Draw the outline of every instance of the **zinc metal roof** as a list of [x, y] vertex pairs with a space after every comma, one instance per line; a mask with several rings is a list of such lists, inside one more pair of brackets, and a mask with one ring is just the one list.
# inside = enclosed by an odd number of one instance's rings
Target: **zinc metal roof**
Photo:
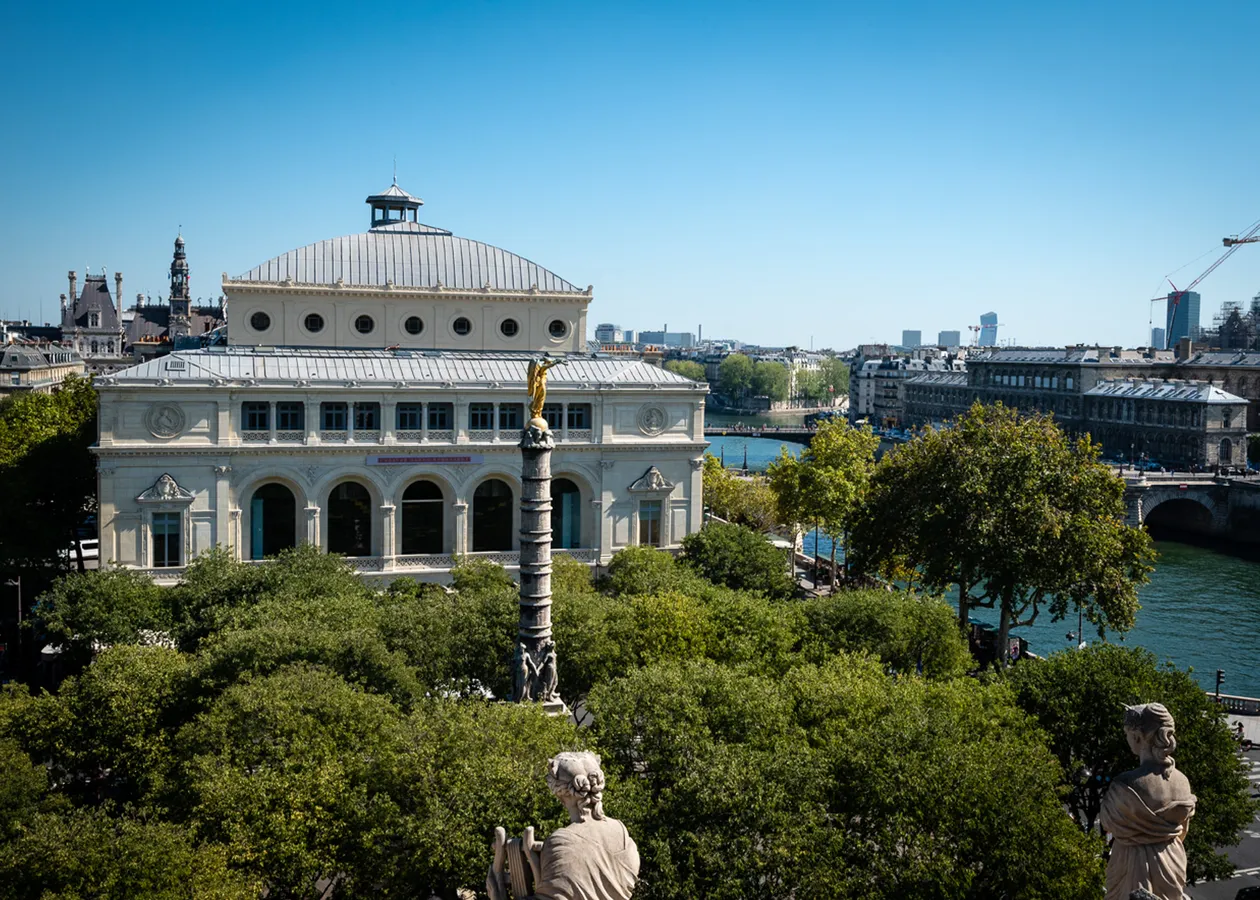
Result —
[[964, 371], [933, 371], [917, 375], [907, 380], [905, 385], [932, 386], [955, 386], [964, 387], [968, 385], [968, 374]]
[[[106, 386], [133, 384], [218, 385], [228, 383], [273, 387], [330, 384], [346, 387], [451, 386], [525, 386], [530, 354], [424, 351], [351, 350], [280, 348], [274, 350], [232, 349], [223, 350], [193, 350], [176, 352], [97, 379], [96, 384]], [[601, 386], [701, 389], [705, 386], [637, 359], [597, 358], [570, 356], [548, 373], [549, 388], [597, 388]]]
[[1196, 381], [1147, 381], [1108, 379], [1099, 382], [1096, 386], [1085, 393], [1085, 397], [1101, 397], [1191, 402], [1214, 404], [1247, 404], [1247, 400], [1206, 382]]
[[1233, 350], [1198, 351], [1186, 360], [1181, 360], [1176, 364], [1184, 366], [1225, 366], [1248, 367], [1260, 367], [1260, 352]]
[[231, 280], [238, 282], [281, 283], [327, 286], [341, 282], [348, 286], [383, 287], [390, 283], [402, 288], [436, 288], [439, 284], [451, 289], [525, 291], [536, 287], [540, 292], [581, 292], [578, 287], [529, 260], [492, 245], [455, 236], [449, 231], [415, 222], [393, 222], [362, 233], [321, 241], [278, 255]]

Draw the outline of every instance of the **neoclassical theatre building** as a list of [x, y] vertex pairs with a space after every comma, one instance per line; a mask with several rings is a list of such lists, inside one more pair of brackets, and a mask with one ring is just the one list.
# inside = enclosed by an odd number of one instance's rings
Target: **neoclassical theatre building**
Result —
[[221, 544], [243, 559], [262, 559], [304, 541], [346, 556], [364, 573], [440, 580], [460, 555], [483, 556], [511, 568], [517, 564], [521, 454], [516, 444], [526, 417], [526, 369], [529, 359], [548, 351], [567, 363], [551, 369], [544, 413], [556, 435], [553, 490], [554, 546], [588, 563], [606, 563], [619, 548], [642, 543], [672, 548], [701, 525], [704, 387], [637, 359], [604, 358], [588, 353], [585, 334], [592, 288], [581, 289], [521, 256], [418, 222], [419, 200], [395, 186], [369, 198], [370, 230], [293, 249], [222, 283], [228, 310], [227, 345], [179, 352], [100, 378], [99, 513], [102, 558], [170, 580], [195, 556]]

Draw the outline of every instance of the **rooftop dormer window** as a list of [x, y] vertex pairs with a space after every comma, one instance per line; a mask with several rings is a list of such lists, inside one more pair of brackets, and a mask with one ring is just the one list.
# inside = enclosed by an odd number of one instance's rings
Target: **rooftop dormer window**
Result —
[[89, 313], [89, 327], [94, 328], [100, 327], [100, 314], [96, 312]]

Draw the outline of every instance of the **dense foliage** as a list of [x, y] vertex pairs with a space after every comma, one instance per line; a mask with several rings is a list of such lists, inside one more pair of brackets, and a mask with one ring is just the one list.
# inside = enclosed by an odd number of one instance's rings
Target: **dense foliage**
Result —
[[96, 466], [89, 448], [97, 440], [96, 393], [87, 379], [71, 376], [51, 393], [27, 392], [14, 394], [0, 402], [0, 560], [6, 572], [31, 575], [42, 569], [64, 570], [79, 561], [63, 551], [71, 547], [85, 516], [95, 508]]
[[977, 405], [945, 429], [926, 431], [880, 460], [851, 528], [851, 561], [857, 569], [910, 580], [936, 591], [957, 587], [960, 623], [965, 625], [974, 606], [997, 606], [1000, 611], [998, 650], [1005, 656], [1010, 628], [1030, 623], [1044, 610], [1057, 620], [1078, 607], [1100, 631], [1130, 629], [1138, 607], [1137, 588], [1146, 581], [1153, 557], [1150, 538], [1140, 529], [1127, 526], [1122, 480], [1098, 461], [1098, 448], [1087, 437], [1072, 441], [1047, 415], [1024, 415], [1001, 405]]
[[701, 363], [690, 360], [669, 360], [664, 364], [664, 368], [669, 371], [691, 380], [701, 382], [706, 381], [705, 367]]
[[1062, 768], [1064, 782], [1072, 786], [1068, 804], [1081, 827], [1094, 830], [1104, 794], [1112, 776], [1136, 767], [1137, 761], [1128, 747], [1122, 728], [1125, 705], [1159, 701], [1173, 714], [1177, 728], [1176, 764], [1187, 776], [1199, 801], [1186, 844], [1191, 879], [1228, 877], [1233, 868], [1228, 858], [1213, 848], [1237, 843], [1239, 831], [1249, 823], [1260, 805], [1248, 799], [1249, 785], [1222, 710], [1186, 672], [1157, 664], [1153, 655], [1143, 649], [1101, 644], [1079, 651], [1058, 652], [1048, 659], [1014, 667], [1007, 674], [1018, 704], [1038, 719]]
[[714, 455], [705, 454], [703, 470], [703, 495], [705, 504], [709, 511], [723, 520], [761, 531], [771, 530], [777, 523], [776, 497], [766, 478], [757, 474], [744, 475], [725, 469]]
[[[962, 677], [972, 665], [948, 604], [919, 594], [869, 589], [807, 599], [777, 599], [783, 560], [756, 533], [734, 526], [710, 527], [690, 540], [682, 559], [644, 546], [618, 553], [600, 582], [570, 558], [555, 559], [553, 616], [563, 694], [587, 728], [493, 699], [505, 695], [517, 617], [517, 589], [504, 569], [479, 561], [457, 566], [452, 590], [402, 579], [379, 591], [337, 559], [303, 547], [263, 566], [235, 562], [219, 551], [196, 560], [177, 587], [160, 590], [128, 574], [108, 571], [68, 575], [39, 602], [35, 627], [65, 645], [69, 675], [54, 694], [11, 685], [0, 693], [0, 900], [103, 897], [314, 898], [330, 886], [337, 898], [455, 897], [458, 888], [481, 890], [493, 827], [555, 829], [564, 817], [541, 777], [546, 759], [561, 749], [589, 747], [603, 754], [610, 778], [606, 808], [627, 823], [643, 854], [639, 898], [694, 898], [1095, 898], [1101, 893], [1101, 840], [1075, 824], [1063, 809], [1088, 703], [1108, 704], [1047, 668], [1020, 667], [1005, 680]], [[1179, 758], [1199, 793], [1203, 837], [1191, 852], [1198, 873], [1206, 842], [1230, 839], [1246, 805], [1214, 712], [1200, 708], [1173, 672], [1117, 691], [1114, 698], [1161, 699], [1179, 716]], [[1064, 695], [1083, 705], [1064, 714]]]
[[853, 428], [845, 420], [831, 420], [821, 425], [799, 458], [784, 449], [768, 470], [769, 485], [776, 499], [777, 516], [781, 522], [791, 524], [795, 530], [818, 528], [831, 538], [833, 565], [837, 546], [847, 546], [847, 533], [867, 490], [879, 441], [869, 428]]

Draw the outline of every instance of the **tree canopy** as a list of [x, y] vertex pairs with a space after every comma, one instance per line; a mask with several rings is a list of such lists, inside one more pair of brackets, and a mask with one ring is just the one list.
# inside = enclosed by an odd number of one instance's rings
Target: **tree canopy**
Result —
[[850, 534], [851, 562], [858, 570], [906, 579], [937, 591], [957, 587], [960, 623], [965, 627], [973, 606], [997, 606], [1000, 610], [999, 650], [1005, 656], [1010, 628], [1030, 623], [1044, 610], [1057, 620], [1078, 606], [1098, 629], [1126, 630], [1132, 626], [1138, 606], [1137, 587], [1146, 582], [1154, 552], [1146, 532], [1126, 525], [1122, 480], [1098, 461], [1099, 449], [1087, 437], [1072, 440], [1046, 415], [1024, 415], [1001, 405], [976, 405], [943, 430], [929, 429], [882, 459], [872, 475], [866, 497], [854, 519]]
[[[784, 601], [763, 586], [785, 570], [756, 533], [733, 525], [702, 531], [680, 560], [652, 547], [632, 547], [615, 556], [604, 578], [568, 557], [554, 560], [554, 626], [562, 694], [582, 717], [584, 729], [528, 706], [504, 704], [517, 617], [517, 586], [502, 568], [480, 561], [458, 566], [451, 589], [399, 579], [382, 591], [339, 560], [303, 546], [261, 566], [210, 553], [189, 566], [180, 585], [161, 590], [113, 572], [69, 574], [40, 601], [38, 623], [85, 657], [54, 694], [13, 685], [0, 689], [0, 900], [86, 897], [311, 898], [328, 888], [339, 898], [453, 897], [484, 879], [493, 827], [538, 826], [544, 836], [565, 820], [541, 778], [546, 760], [560, 750], [590, 748], [603, 756], [609, 776], [608, 812], [625, 820], [641, 849], [643, 898], [924, 897], [1096, 898], [1101, 890], [1101, 841], [1064, 814], [1064, 750], [1078, 730], [1071, 715], [1056, 723], [1062, 690], [1022, 666], [1007, 678], [961, 678], [970, 667], [966, 646], [943, 600], [907, 591], [871, 590]], [[1179, 756], [1200, 795], [1203, 842], [1226, 842], [1238, 828], [1238, 776], [1221, 763], [1219, 721], [1168, 689], [1182, 674], [1159, 682], [1162, 698], [1179, 718]], [[1211, 817], [1208, 803], [1233, 811]]]
[[1148, 650], [1099, 643], [1086, 649], [1057, 652], [1044, 661], [1030, 661], [1010, 669], [1007, 676], [1018, 705], [1034, 717], [1049, 736], [1049, 746], [1061, 766], [1063, 783], [1069, 787], [1068, 804], [1079, 825], [1087, 831], [1095, 831], [1102, 798], [1114, 776], [1137, 766], [1122, 729], [1125, 706], [1158, 701], [1166, 706], [1176, 722], [1176, 766], [1187, 775], [1198, 801], [1186, 842], [1189, 877], [1194, 880], [1229, 877], [1234, 866], [1216, 848], [1237, 843], [1239, 834], [1260, 808], [1260, 803], [1248, 799], [1249, 784], [1223, 711], [1187, 672], [1159, 664]]
[[90, 449], [97, 439], [96, 394], [89, 380], [71, 375], [52, 393], [26, 392], [11, 395], [0, 403], [0, 559], [7, 571], [65, 570], [77, 561], [67, 552], [96, 501], [96, 465]]
[[753, 382], [753, 364], [750, 358], [745, 355], [737, 353], [730, 353], [722, 360], [718, 367], [718, 390], [724, 395], [732, 400], [739, 400], [751, 389]]
[[703, 467], [703, 495], [705, 504], [713, 514], [727, 521], [747, 526], [755, 530], [764, 531], [771, 529], [778, 523], [775, 496], [766, 478], [755, 474], [747, 476], [738, 475], [722, 467], [718, 459], [706, 452]]
[[669, 371], [691, 380], [701, 382], [706, 381], [705, 367], [701, 363], [690, 360], [669, 360], [664, 364], [664, 368]]

